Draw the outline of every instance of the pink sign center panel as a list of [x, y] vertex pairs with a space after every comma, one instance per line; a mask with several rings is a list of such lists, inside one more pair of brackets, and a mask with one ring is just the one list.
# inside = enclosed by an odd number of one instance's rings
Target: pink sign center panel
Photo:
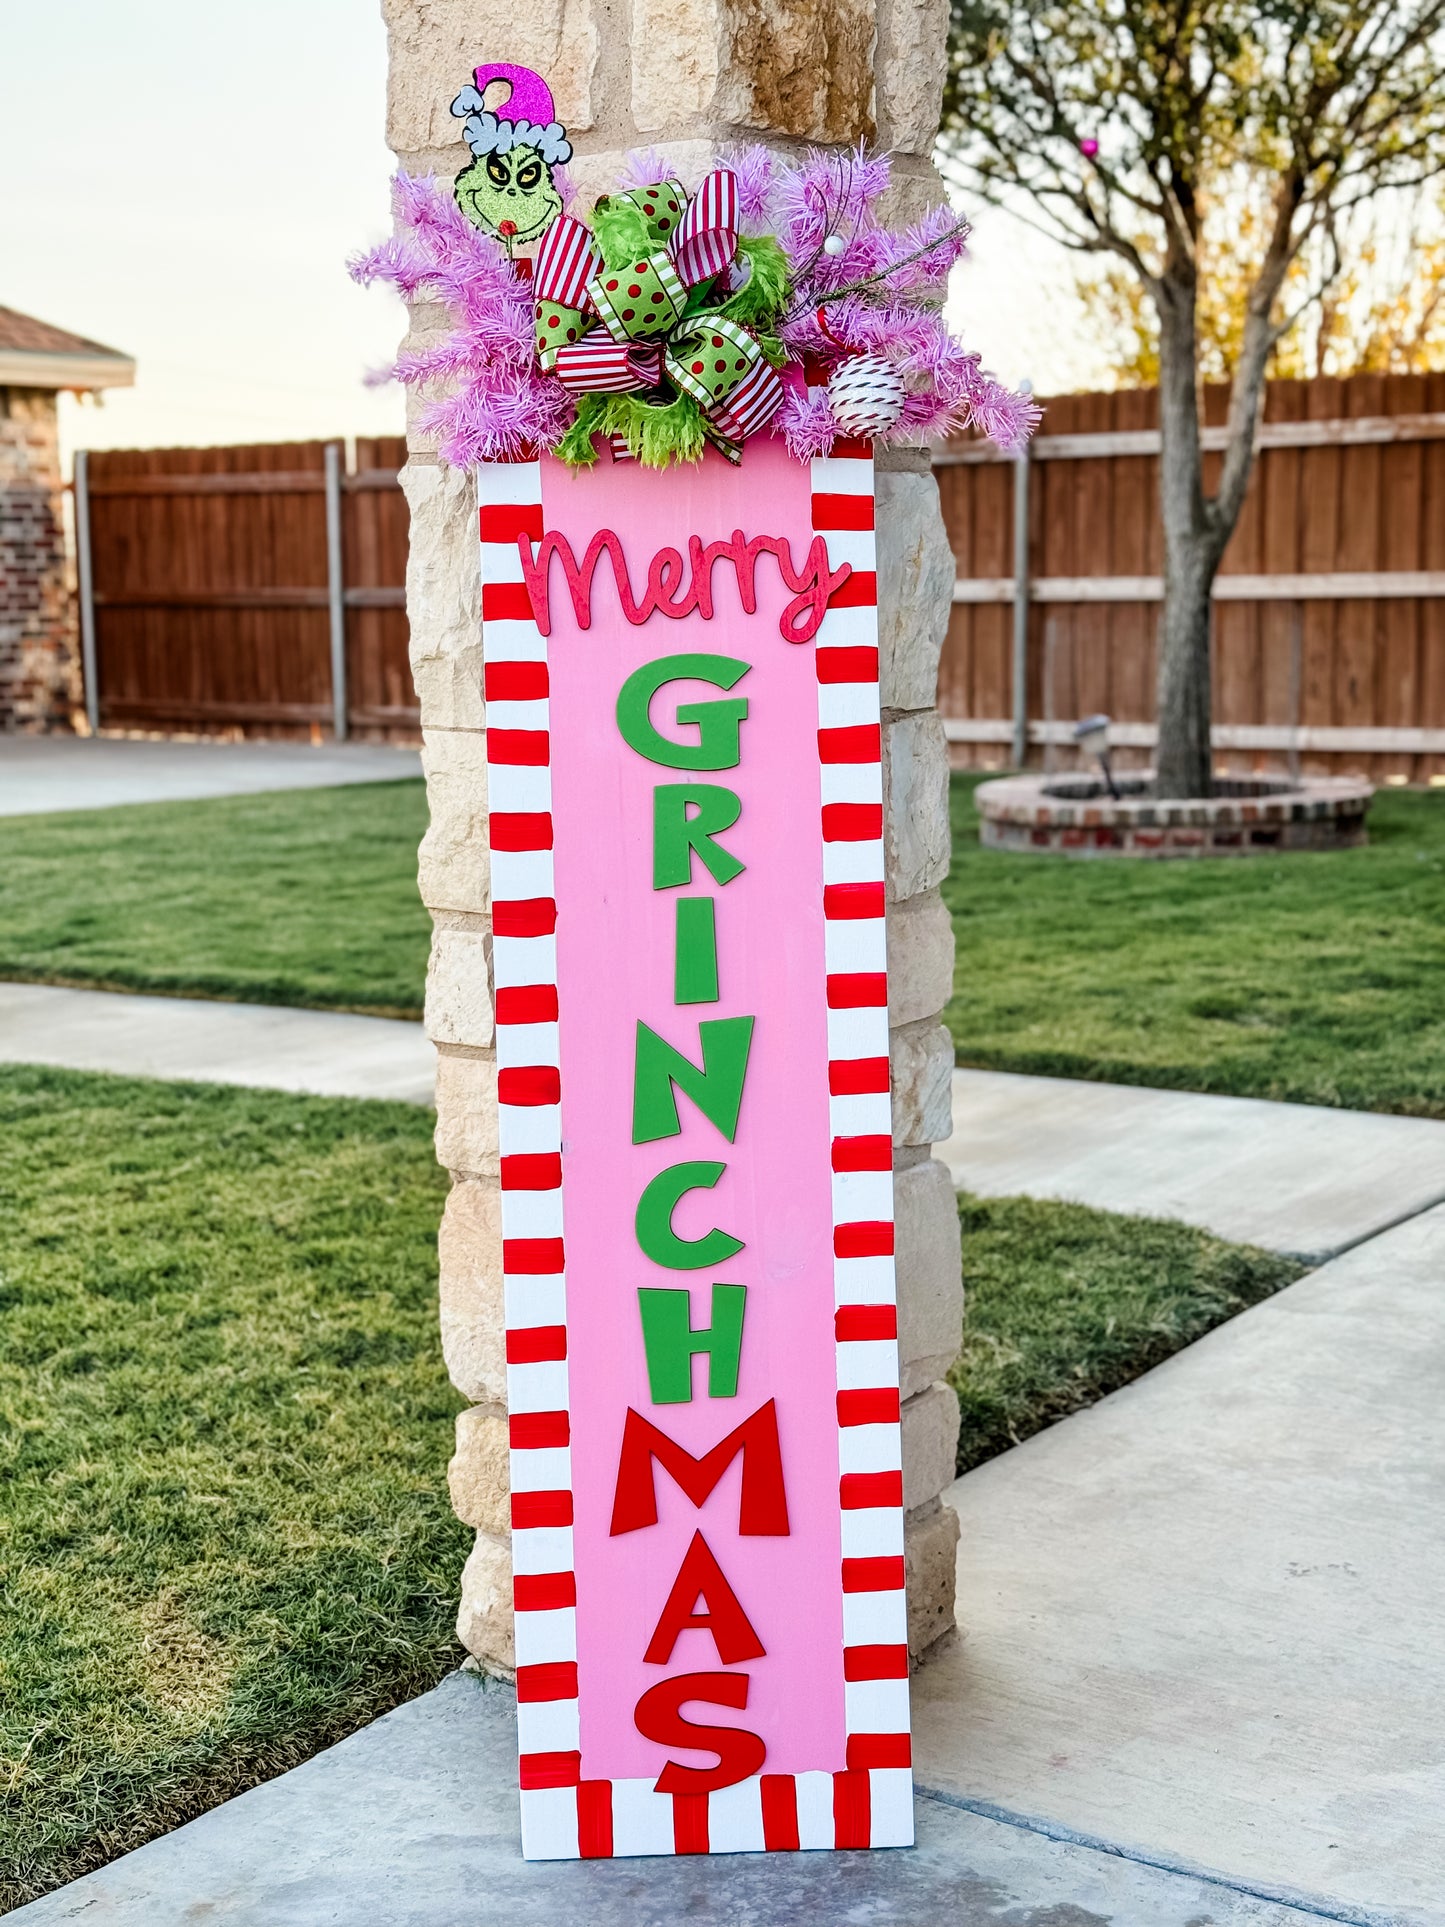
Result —
[[[757, 556], [755, 614], [744, 611], [736, 566], [721, 557], [711, 567], [713, 614], [628, 623], [607, 562], [595, 572], [590, 627], [581, 630], [554, 564], [549, 643], [558, 974], [582, 1777], [656, 1777], [669, 1755], [633, 1724], [637, 1701], [667, 1673], [717, 1670], [720, 1655], [707, 1628], [682, 1630], [664, 1667], [643, 1657], [695, 1532], [703, 1532], [764, 1651], [749, 1660], [746, 1714], [695, 1709], [694, 1718], [746, 1727], [765, 1741], [767, 1772], [830, 1769], [842, 1759], [844, 1732], [827, 1032], [815, 651], [783, 640], [778, 622], [794, 598], [773, 555]], [[745, 512], [733, 471], [719, 460], [679, 485], [625, 464], [574, 477], [551, 465], [542, 474], [546, 527], [618, 532], [631, 581], [640, 592], [656, 552], [728, 540], [744, 511], [747, 534], [784, 538], [799, 569], [813, 540], [809, 471], [762, 438], [748, 449]], [[742, 1459], [735, 1459], [700, 1509], [659, 1470], [657, 1527], [613, 1535], [610, 1526], [626, 1411], [646, 1415], [696, 1459], [771, 1399], [775, 1404], [787, 1503], [787, 1535], [739, 1534]], [[662, 767], [622, 743], [615, 718], [619, 689], [642, 664], [690, 651], [721, 655], [749, 665], [728, 694], [746, 700], [735, 768], [693, 772]], [[733, 1139], [684, 1097], [678, 1104], [679, 1133], [652, 1143], [631, 1142], [637, 1022], [700, 1064], [700, 1023], [750, 1016], [754, 1020]], [[710, 1398], [708, 1355], [691, 1358], [692, 1401], [656, 1405], [650, 1396], [638, 1288], [688, 1290], [693, 1328], [712, 1325], [712, 1286], [723, 1283], [746, 1289], [736, 1391]], [[733, 793], [742, 810], [716, 841], [743, 867], [720, 886], [693, 852], [688, 882], [654, 889], [654, 796], [660, 784]], [[742, 1246], [724, 1262], [685, 1272], [652, 1263], [637, 1246], [637, 1201], [658, 1173], [684, 1162], [723, 1163], [716, 1185], [684, 1193], [671, 1219], [680, 1239], [696, 1240], [716, 1226]], [[675, 1003], [678, 897], [710, 898], [716, 936], [717, 1002]], [[687, 675], [657, 689], [650, 716], [666, 740], [697, 743], [699, 726], [678, 721], [678, 710], [725, 694]]]

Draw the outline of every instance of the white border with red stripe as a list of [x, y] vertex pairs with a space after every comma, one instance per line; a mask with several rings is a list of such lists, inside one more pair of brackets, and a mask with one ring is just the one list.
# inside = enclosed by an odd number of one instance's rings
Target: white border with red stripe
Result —
[[854, 571], [824, 618], [816, 640], [830, 1086], [847, 1765], [837, 1773], [765, 1774], [707, 1796], [660, 1796], [649, 1779], [580, 1782], [563, 1212], [547, 649], [527, 602], [516, 538], [543, 532], [540, 463], [487, 464], [478, 471], [493, 908], [493, 939], [523, 1853], [532, 1859], [909, 1845], [913, 1837], [896, 1314], [872, 456], [865, 444], [812, 461], [812, 527], [826, 534], [831, 565], [847, 560]]

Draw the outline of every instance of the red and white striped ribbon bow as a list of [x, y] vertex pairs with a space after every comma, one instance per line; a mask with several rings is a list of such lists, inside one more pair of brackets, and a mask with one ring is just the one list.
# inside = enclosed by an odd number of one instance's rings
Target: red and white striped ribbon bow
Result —
[[672, 243], [671, 252], [679, 277], [687, 287], [715, 278], [733, 262], [738, 236], [738, 185], [736, 177], [729, 169], [719, 168], [707, 175], [686, 208]]
[[586, 290], [588, 282], [601, 266], [601, 254], [590, 229], [574, 217], [562, 214], [545, 232], [537, 249], [532, 273], [534, 297], [539, 301], [550, 301], [564, 307], [581, 310], [588, 306]]

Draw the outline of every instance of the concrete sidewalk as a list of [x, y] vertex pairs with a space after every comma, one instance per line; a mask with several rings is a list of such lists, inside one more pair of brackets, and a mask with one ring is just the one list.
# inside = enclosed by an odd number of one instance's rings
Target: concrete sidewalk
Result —
[[962, 1515], [958, 1605], [966, 1643], [915, 1681], [915, 1723], [931, 1786], [1172, 1864], [1205, 1865], [1254, 1890], [1311, 1894], [1326, 1920], [1445, 1922], [1445, 1207], [1436, 1209], [1355, 1250], [1220, 1328], [1131, 1386], [964, 1476], [947, 1495]]
[[191, 999], [157, 997], [0, 982], [0, 1062], [32, 1063], [137, 1076], [225, 1083], [323, 1095], [397, 1099], [423, 1105], [433, 1102], [435, 1053], [420, 1024], [341, 1013]]
[[178, 741], [0, 734], [0, 817], [109, 807], [142, 802], [190, 800], [269, 791], [398, 780], [422, 774], [418, 751], [385, 745]]
[[954, 1136], [937, 1150], [959, 1186], [980, 1195], [1066, 1199], [1117, 1212], [1179, 1219], [1236, 1242], [1253, 1244], [1317, 1263], [1445, 1199], [1445, 1122], [1292, 1104], [973, 1070], [957, 1070], [953, 1082]]
[[916, 1801], [917, 1846], [910, 1851], [818, 1853], [526, 1864], [519, 1855], [516, 1818], [515, 1703], [509, 1690], [458, 1673], [436, 1690], [287, 1774], [7, 1917], [21, 1927], [193, 1927], [473, 1927], [492, 1922], [522, 1927], [849, 1927], [1259, 1927], [1318, 1927], [1318, 1916], [1260, 1900], [1209, 1880], [1162, 1870], [972, 1813], [924, 1791]]

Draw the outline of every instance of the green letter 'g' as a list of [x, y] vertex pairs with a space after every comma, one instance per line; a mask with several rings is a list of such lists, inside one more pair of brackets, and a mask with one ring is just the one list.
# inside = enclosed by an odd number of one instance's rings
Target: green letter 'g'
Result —
[[677, 722], [698, 726], [697, 744], [675, 742], [661, 735], [650, 720], [650, 705], [655, 693], [669, 681], [699, 680], [728, 691], [748, 672], [751, 666], [737, 659], [712, 654], [688, 653], [664, 657], [642, 666], [625, 680], [617, 700], [616, 714], [619, 730], [630, 747], [650, 761], [671, 768], [712, 771], [736, 767], [740, 759], [740, 725], [749, 712], [746, 697], [678, 705]]

